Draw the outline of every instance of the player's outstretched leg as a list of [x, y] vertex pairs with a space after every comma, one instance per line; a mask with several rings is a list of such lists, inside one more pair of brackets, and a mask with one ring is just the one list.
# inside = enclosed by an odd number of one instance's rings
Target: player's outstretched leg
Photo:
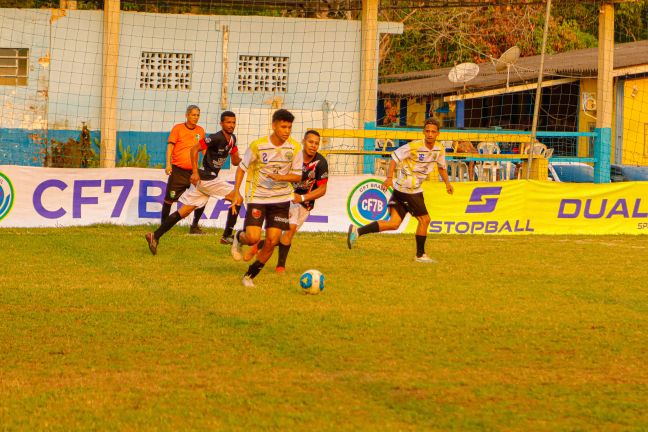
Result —
[[350, 224], [348, 229], [347, 238], [347, 244], [349, 249], [351, 249], [358, 237], [358, 231], [356, 226], [352, 224]]
[[201, 208], [196, 208], [194, 212], [194, 216], [189, 232], [191, 234], [197, 235], [201, 235], [206, 234], [199, 226], [199, 222], [204, 212], [204, 207], [199, 207]]
[[257, 260], [252, 264], [250, 265], [247, 271], [242, 278], [242, 282], [243, 286], [248, 287], [255, 287], [253, 280], [260, 272], [263, 268], [265, 264]]
[[429, 257], [425, 252], [425, 245], [427, 237], [427, 227], [429, 226], [430, 220], [429, 215], [424, 215], [420, 216], [417, 216], [418, 222], [417, 230], [415, 235], [416, 245], [417, 252], [413, 260], [420, 263], [426, 263], [430, 264], [437, 263], [437, 261]]
[[243, 260], [247, 262], [248, 261], [249, 261], [256, 255], [259, 250], [263, 248], [264, 244], [264, 240], [262, 240], [257, 243], [251, 246], [248, 250], [243, 253]]
[[146, 239], [150, 250], [153, 255], [156, 255], [158, 242], [154, 235], [154, 233], [150, 232], [145, 235]]
[[[161, 237], [181, 220], [187, 215], [185, 214], [181, 214], [181, 211], [176, 211], [168, 216], [165, 220], [155, 232], [146, 234], [145, 236], [150, 250], [153, 255], [156, 255], [157, 251], [158, 242]], [[183, 213], [186, 211], [181, 209]]]
[[236, 224], [240, 210], [241, 206], [237, 205], [233, 208], [229, 208], [226, 221], [226, 225], [221, 238], [220, 241], [221, 244], [227, 244], [231, 245], [233, 242], [233, 229]]
[[291, 245], [290, 243], [286, 245], [280, 242], [278, 246], [279, 250], [278, 255], [278, 260], [277, 265], [274, 272], [282, 274], [285, 273], [286, 262], [287, 258]]
[[241, 260], [243, 255], [242, 246], [240, 241], [240, 237], [241, 231], [236, 231], [233, 236], [233, 240], [231, 248], [231, 254], [233, 258], [236, 262]]

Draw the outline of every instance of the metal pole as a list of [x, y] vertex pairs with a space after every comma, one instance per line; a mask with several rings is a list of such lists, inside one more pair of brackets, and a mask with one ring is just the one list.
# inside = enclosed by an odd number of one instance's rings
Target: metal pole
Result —
[[527, 173], [527, 180], [529, 179], [532, 167], [533, 157], [533, 145], [536, 139], [538, 122], [542, 93], [542, 85], [544, 70], [546, 45], [547, 41], [551, 8], [551, 0], [547, 0], [543, 36], [541, 51], [541, 56], [539, 73], [534, 108], [534, 114], [532, 123], [531, 140], [529, 148], [529, 155], [527, 161], [528, 166]]

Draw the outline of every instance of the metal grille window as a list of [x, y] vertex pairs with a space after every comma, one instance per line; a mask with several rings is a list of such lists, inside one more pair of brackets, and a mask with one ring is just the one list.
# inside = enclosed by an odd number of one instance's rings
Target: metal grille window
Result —
[[169, 90], [191, 90], [192, 53], [143, 52], [141, 53], [139, 88], [144, 89]]
[[273, 56], [262, 56], [240, 55], [238, 67], [238, 91], [243, 92], [262, 92], [283, 93], [287, 92], [288, 71], [289, 57]]
[[0, 48], [0, 85], [26, 86], [28, 77], [29, 49], [25, 48]]

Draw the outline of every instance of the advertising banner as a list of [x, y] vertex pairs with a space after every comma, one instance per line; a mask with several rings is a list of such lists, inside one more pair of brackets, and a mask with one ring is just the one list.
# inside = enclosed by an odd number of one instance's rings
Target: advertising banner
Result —
[[[0, 165], [0, 227], [45, 227], [76, 226], [106, 223], [125, 225], [159, 224], [167, 177], [162, 169], [123, 168], [105, 169], [66, 169]], [[331, 179], [326, 196], [318, 200], [310, 216], [302, 227], [303, 231], [345, 231], [350, 223], [346, 210], [349, 192], [368, 176], [345, 176]], [[209, 199], [201, 226], [224, 228], [230, 203], [221, 199]], [[234, 175], [232, 171], [221, 171], [221, 175], [233, 183]], [[244, 206], [236, 228], [242, 227], [245, 210]], [[183, 223], [188, 224], [193, 216], [191, 214]], [[386, 211], [386, 202], [382, 203]]]
[[[429, 233], [444, 234], [485, 234], [508, 235], [535, 234], [648, 234], [648, 182], [630, 182], [603, 184], [584, 184], [518, 180], [488, 183], [476, 182], [454, 184], [455, 191], [453, 195], [446, 194], [444, 183], [427, 182], [424, 187], [424, 195], [431, 218]], [[415, 232], [417, 220], [410, 220], [404, 232]]]
[[[524, 235], [533, 234], [648, 234], [648, 182], [634, 182], [603, 184], [577, 184], [531, 181], [453, 183], [454, 195], [448, 195], [442, 182], [425, 182], [424, 196], [431, 219], [429, 234]], [[162, 169], [121, 168], [109, 169], [61, 169], [0, 165], [0, 227], [45, 227], [74, 226], [108, 223], [125, 225], [158, 224], [167, 178]], [[385, 220], [389, 217], [388, 203], [392, 191], [381, 189], [382, 179], [361, 175], [357, 176], [334, 176], [329, 179], [326, 195], [319, 200], [301, 230], [345, 232], [350, 223], [360, 226], [376, 220]], [[210, 199], [201, 224], [206, 227], [224, 228], [229, 203], [221, 199]], [[414, 232], [418, 221], [408, 217], [401, 226], [400, 232]], [[232, 182], [234, 171], [222, 171], [221, 175]], [[239, 218], [237, 229], [242, 226], [243, 218]]]

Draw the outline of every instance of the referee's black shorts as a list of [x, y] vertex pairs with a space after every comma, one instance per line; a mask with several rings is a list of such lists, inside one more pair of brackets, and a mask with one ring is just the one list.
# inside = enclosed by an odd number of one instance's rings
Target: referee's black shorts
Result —
[[168, 179], [165, 194], [165, 200], [173, 202], [177, 201], [185, 190], [187, 190], [191, 185], [190, 177], [191, 179], [192, 170], [184, 169], [172, 164], [172, 171]]
[[388, 206], [393, 207], [399, 215], [402, 220], [408, 212], [414, 217], [428, 215], [428, 212], [424, 200], [423, 193], [421, 192], [410, 194], [394, 190], [391, 198], [389, 201]]

